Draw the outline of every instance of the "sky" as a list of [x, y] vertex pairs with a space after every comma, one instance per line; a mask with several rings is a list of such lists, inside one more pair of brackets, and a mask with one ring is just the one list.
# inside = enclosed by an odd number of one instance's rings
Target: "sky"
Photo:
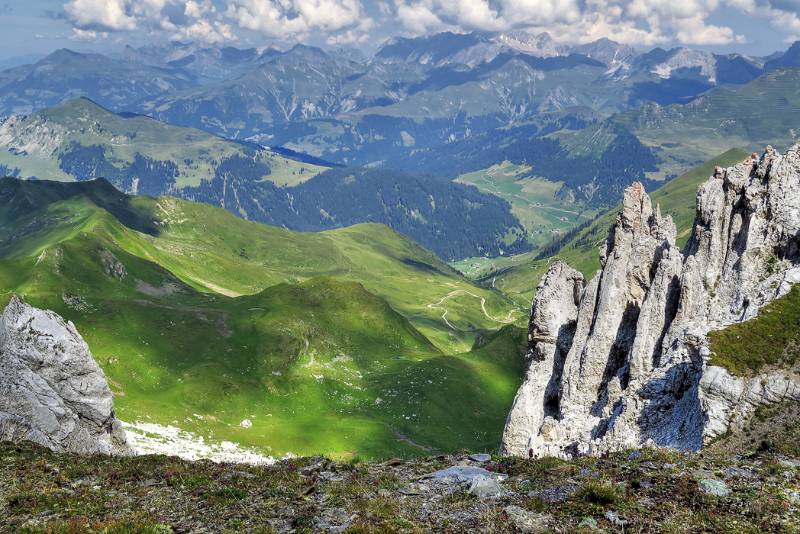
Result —
[[171, 41], [196, 42], [242, 47], [275, 45], [284, 46], [298, 42], [329, 47], [353, 46], [370, 52], [394, 36], [418, 36], [447, 30], [459, 32], [520, 30], [535, 33], [546, 31], [556, 40], [566, 43], [582, 43], [605, 37], [643, 49], [686, 45], [713, 51], [763, 55], [787, 48], [790, 43], [800, 39], [800, 0], [0, 0], [0, 59], [40, 56], [62, 47], [90, 51], [114, 51], [126, 45], [138, 46]]

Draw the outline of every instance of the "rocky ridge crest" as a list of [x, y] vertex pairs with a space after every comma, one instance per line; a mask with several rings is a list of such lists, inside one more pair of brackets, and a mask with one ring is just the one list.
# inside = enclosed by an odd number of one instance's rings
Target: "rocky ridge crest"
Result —
[[676, 246], [676, 230], [671, 218], [654, 209], [642, 185], [636, 182], [625, 191], [622, 209], [601, 253], [601, 270], [587, 283], [581, 274], [556, 260], [542, 279], [532, 305], [529, 333], [529, 366], [506, 423], [502, 446], [506, 454], [562, 457], [654, 445], [696, 450], [762, 405], [789, 399], [800, 399], [800, 379], [795, 370], [772, 370], [753, 377], [734, 377], [724, 368], [709, 365], [708, 332], [756, 317], [760, 307], [785, 294], [800, 280], [800, 144], [781, 155], [769, 146], [761, 157], [756, 154], [728, 170], [719, 168], [698, 190], [693, 234], [683, 253]]
[[36, 309], [14, 296], [0, 317], [0, 440], [31, 441], [47, 447], [57, 452], [128, 454], [132, 452], [119, 422], [115, 416], [112, 395], [102, 371], [91, 355], [88, 347], [71, 322], [67, 322], [54, 312]]

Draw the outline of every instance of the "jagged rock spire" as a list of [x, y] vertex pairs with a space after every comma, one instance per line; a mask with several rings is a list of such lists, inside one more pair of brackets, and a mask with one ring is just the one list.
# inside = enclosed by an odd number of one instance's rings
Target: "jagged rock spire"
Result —
[[[625, 190], [623, 205], [601, 255], [601, 270], [584, 286], [581, 276], [557, 261], [542, 280], [532, 306], [529, 342], [531, 361], [507, 421], [503, 439], [503, 451], [510, 454], [561, 455], [598, 452], [648, 443], [694, 449], [726, 429], [732, 416], [752, 408], [768, 389], [772, 399], [800, 394], [800, 390], [778, 377], [762, 377], [761, 386], [732, 377], [717, 367], [708, 372], [706, 333], [755, 316], [760, 307], [788, 291], [791, 284], [800, 280], [800, 148], [794, 147], [782, 157], [769, 146], [763, 155], [727, 169], [719, 169], [698, 189], [695, 228], [684, 254], [675, 247], [676, 228], [669, 216], [662, 217], [659, 206], [654, 210], [642, 184], [634, 183]], [[781, 266], [777, 273], [766, 272], [770, 257]], [[573, 296], [580, 286], [577, 306]], [[734, 383], [738, 396], [729, 392]]]

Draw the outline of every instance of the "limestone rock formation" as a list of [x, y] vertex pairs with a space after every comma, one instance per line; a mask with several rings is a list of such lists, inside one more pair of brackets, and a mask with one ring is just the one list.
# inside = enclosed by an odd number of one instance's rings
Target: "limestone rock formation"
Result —
[[709, 366], [708, 332], [755, 317], [762, 306], [783, 295], [800, 279], [800, 144], [781, 156], [769, 146], [764, 154], [727, 169], [718, 169], [698, 190], [694, 231], [683, 253], [675, 246], [675, 224], [653, 207], [641, 184], [635, 183], [625, 191], [623, 207], [601, 253], [601, 270], [585, 285], [581, 275], [560, 262], [554, 262], [542, 280], [532, 306], [529, 334], [529, 367], [506, 423], [502, 447], [505, 454], [573, 456], [651, 444], [696, 450], [762, 404], [800, 398], [800, 379], [787, 370], [775, 370], [749, 378], [732, 377], [725, 369]]
[[131, 454], [124, 432], [114, 414], [113, 398], [102, 371], [92, 357], [87, 346], [71, 322], [66, 322], [54, 312], [39, 310], [14, 297], [0, 317], [0, 439], [13, 441], [28, 440], [41, 444], [57, 452]]

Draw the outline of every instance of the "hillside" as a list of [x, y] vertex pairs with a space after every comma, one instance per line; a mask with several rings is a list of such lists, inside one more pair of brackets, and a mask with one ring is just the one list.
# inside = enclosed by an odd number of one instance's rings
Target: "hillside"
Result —
[[563, 181], [553, 181], [538, 177], [529, 165], [519, 165], [506, 161], [484, 169], [462, 174], [455, 181], [474, 185], [483, 192], [495, 195], [509, 202], [512, 207], [512, 214], [516, 216], [527, 231], [528, 242], [538, 248], [542, 247], [572, 228], [594, 218], [599, 210], [565, 192], [568, 188]]
[[638, 110], [626, 112], [614, 117], [610, 121], [631, 131], [643, 144], [654, 148], [656, 154], [662, 161], [657, 172], [649, 176], [656, 178], [677, 173], [734, 147], [742, 147], [748, 150], [759, 150], [770, 143], [782, 151], [798, 140], [797, 124], [800, 120], [800, 68], [779, 68], [744, 85], [731, 87], [721, 87], [709, 92], [686, 104], [663, 107], [650, 103]]
[[259, 181], [269, 180], [277, 185], [295, 185], [323, 171], [324, 167], [294, 160], [258, 146], [229, 141], [200, 130], [173, 126], [142, 115], [114, 113], [86, 98], [79, 98], [27, 115], [0, 120], [0, 167], [9, 175], [49, 180], [70, 181], [104, 177], [125, 191], [153, 195], [195, 187], [227, 171], [247, 172], [251, 179]]
[[[391, 161], [392, 165], [409, 170], [425, 167], [448, 176], [452, 175], [483, 188], [492, 188], [515, 205], [522, 221], [530, 220], [525, 207], [550, 195], [554, 183], [559, 184], [556, 199], [575, 212], [604, 209], [616, 203], [626, 185], [636, 180], [644, 183], [649, 191], [655, 190], [666, 180], [682, 174], [710, 159], [735, 147], [753, 151], [772, 143], [778, 149], [785, 149], [798, 138], [797, 124], [800, 120], [800, 68], [773, 70], [743, 85], [727, 85], [715, 88], [682, 104], [664, 105], [648, 102], [637, 108], [617, 113], [605, 119], [573, 113], [549, 116], [543, 114], [528, 123], [493, 131], [483, 132], [440, 146], [417, 150], [412, 156]], [[508, 165], [529, 170], [516, 177], [515, 183], [498, 183], [489, 176], [494, 169]], [[523, 179], [536, 179], [535, 183], [525, 183]]]
[[[139, 112], [160, 120], [250, 142], [283, 147], [348, 166], [380, 166], [413, 174], [427, 173], [452, 178], [506, 162], [533, 167], [537, 177], [564, 184], [563, 197], [573, 196], [595, 208], [608, 208], [621, 193], [621, 182], [671, 177], [729, 148], [764, 142], [762, 138], [723, 147], [721, 140], [701, 154], [693, 146], [680, 155], [642, 128], [631, 128], [627, 116], [675, 103], [690, 105], [700, 96], [736, 94], [760, 75], [770, 76], [793, 65], [794, 48], [770, 58], [753, 58], [735, 54], [720, 55], [684, 47], [641, 52], [606, 39], [571, 47], [556, 43], [546, 34], [441, 34], [388, 42], [369, 58], [299, 44], [288, 49], [251, 49], [183, 43], [126, 48], [122, 58], [60, 50], [35, 63], [0, 72], [0, 114], [31, 113], [84, 95], [119, 113]], [[160, 158], [141, 152], [152, 160], [133, 161], [128, 153], [121, 160], [135, 165], [124, 173], [147, 173], [153, 162], [172, 161], [177, 169], [161, 167], [162, 174], [175, 174], [178, 187], [210, 173], [200, 157], [187, 156], [200, 167], [189, 173], [184, 158]], [[227, 162], [239, 171], [281, 184], [297, 184], [314, 174], [310, 168], [278, 170], [272, 163], [235, 161]], [[67, 173], [101, 165], [83, 150]], [[195, 190], [193, 198], [221, 205], [223, 194]], [[776, 103], [791, 88], [789, 83], [768, 89]], [[60, 171], [51, 164], [48, 169], [33, 169], [36, 176], [54, 178]], [[254, 220], [252, 209], [224, 200], [234, 210], [246, 209]], [[0, 165], [28, 172], [23, 166], [0, 160]], [[244, 198], [253, 192], [238, 184], [238, 195]], [[273, 170], [269, 176], [256, 163], [266, 163]], [[784, 130], [769, 133], [774, 139], [787, 134]], [[286, 221], [261, 221], [290, 226]]]
[[[7, 231], [0, 240], [0, 305], [17, 292], [34, 305], [54, 310], [75, 323], [106, 373], [117, 400], [118, 415], [127, 422], [172, 425], [214, 441], [229, 440], [268, 454], [307, 453], [323, 450], [339, 455], [417, 454], [426, 450], [449, 450], [459, 446], [490, 447], [498, 441], [504, 416], [521, 373], [522, 331], [510, 325], [493, 335], [485, 334], [522, 317], [502, 295], [468, 283], [430, 253], [381, 225], [364, 225], [316, 234], [296, 233], [241, 220], [223, 210], [172, 198], [129, 197], [102, 181], [75, 183], [33, 182], [5, 179], [0, 182], [0, 223]], [[454, 399], [467, 408], [455, 419], [448, 408]], [[324, 422], [334, 415], [339, 423], [334, 428]]]

